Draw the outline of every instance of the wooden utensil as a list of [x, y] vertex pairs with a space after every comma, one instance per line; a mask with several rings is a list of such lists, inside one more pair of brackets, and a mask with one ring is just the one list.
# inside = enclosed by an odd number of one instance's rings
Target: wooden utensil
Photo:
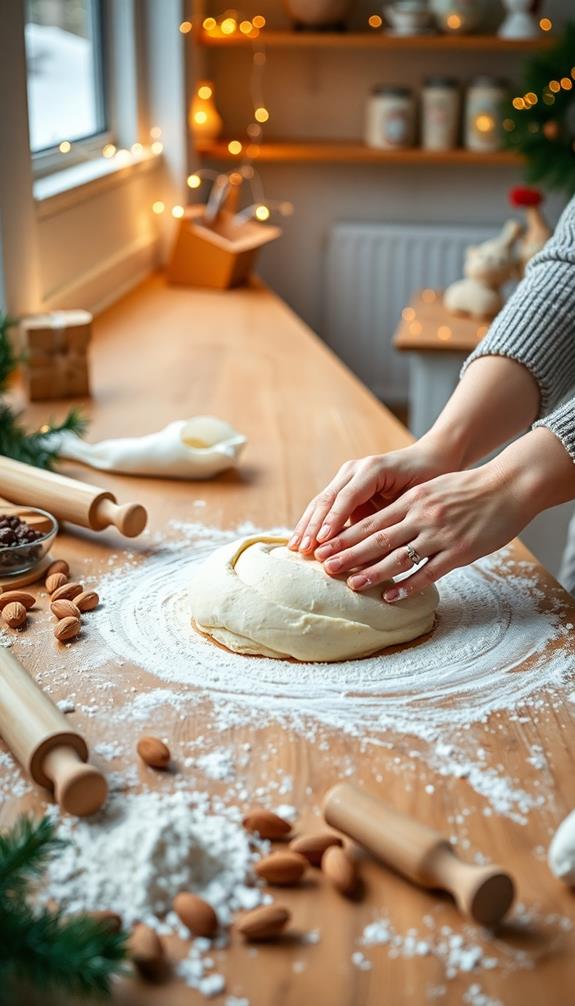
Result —
[[88, 756], [87, 744], [81, 735], [70, 729], [64, 716], [39, 687], [5, 646], [0, 646], [0, 733], [6, 744], [34, 781], [49, 789], [53, 789], [58, 802], [65, 811], [76, 816], [86, 816], [94, 813], [104, 804], [107, 794], [107, 783], [101, 772], [87, 762]]
[[119, 505], [112, 493], [93, 485], [52, 472], [41, 470], [9, 458], [0, 457], [0, 490], [4, 496], [19, 504], [37, 506], [47, 510], [59, 519], [95, 530], [102, 530], [113, 524], [124, 536], [134, 537], [142, 533], [147, 521], [147, 512], [142, 505], [135, 503]]
[[348, 835], [390, 866], [417, 884], [427, 888], [443, 888], [451, 893], [461, 911], [479, 924], [491, 926], [501, 921], [511, 906], [514, 896], [514, 883], [511, 876], [495, 865], [479, 866], [463, 862], [456, 854], [450, 842], [438, 832], [399, 812], [366, 793], [349, 784], [338, 784], [329, 791], [324, 799], [323, 812], [327, 823]]

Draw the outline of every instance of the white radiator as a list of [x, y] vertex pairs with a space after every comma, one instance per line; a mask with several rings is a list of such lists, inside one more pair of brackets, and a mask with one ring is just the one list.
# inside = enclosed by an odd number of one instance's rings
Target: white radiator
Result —
[[407, 360], [405, 355], [394, 350], [391, 341], [402, 311], [415, 291], [424, 288], [443, 288], [461, 276], [465, 247], [493, 236], [497, 231], [497, 225], [487, 227], [349, 223], [335, 224], [330, 233], [326, 261], [323, 335], [329, 345], [381, 400], [393, 403], [407, 401]]

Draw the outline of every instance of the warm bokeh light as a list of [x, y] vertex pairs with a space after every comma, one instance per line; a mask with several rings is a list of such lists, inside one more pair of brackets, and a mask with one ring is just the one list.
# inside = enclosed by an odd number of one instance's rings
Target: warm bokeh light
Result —
[[512, 105], [517, 110], [525, 110], [525, 102], [523, 98], [518, 96], [513, 98]]
[[203, 100], [209, 100], [213, 94], [213, 90], [211, 86], [207, 84], [202, 84], [198, 89], [198, 97]]
[[229, 181], [232, 186], [237, 186], [241, 185], [243, 181], [243, 177], [240, 171], [232, 171], [228, 176]]
[[446, 22], [447, 25], [450, 30], [459, 30], [462, 26], [462, 20], [460, 16], [456, 13], [452, 13], [447, 17]]
[[415, 320], [416, 314], [415, 310], [411, 307], [407, 307], [402, 310], [402, 317], [404, 321], [409, 322]]
[[102, 150], [102, 156], [107, 159], [111, 158], [115, 155], [117, 147], [113, 144], [109, 143], [104, 146]]
[[383, 21], [382, 17], [376, 14], [372, 14], [368, 19], [368, 23], [370, 27], [376, 29], [381, 28]]
[[242, 34], [249, 35], [252, 30], [252, 23], [248, 20], [242, 20], [239, 25], [239, 29]]
[[150, 137], [154, 140], [161, 138], [162, 134], [162, 129], [158, 126], [153, 126], [150, 130]]
[[230, 154], [235, 155], [239, 155], [242, 151], [243, 147], [241, 142], [237, 140], [233, 140], [228, 143], [228, 150]]
[[257, 122], [262, 123], [266, 123], [269, 119], [269, 111], [265, 107], [261, 106], [255, 109], [254, 116]]
[[236, 31], [237, 25], [235, 18], [230, 17], [226, 17], [221, 23], [221, 30], [224, 35], [231, 35]]
[[202, 26], [204, 30], [209, 32], [216, 28], [217, 23], [214, 17], [208, 17], [203, 20]]
[[142, 143], [137, 142], [132, 145], [130, 149], [133, 156], [138, 157], [142, 155], [144, 149]]
[[447, 326], [443, 325], [438, 327], [437, 332], [437, 336], [439, 340], [444, 341], [449, 341], [452, 336], [452, 330]]
[[187, 186], [191, 189], [198, 189], [201, 185], [201, 179], [199, 175], [195, 173], [192, 174], [187, 177]]
[[533, 92], [527, 92], [524, 96], [524, 101], [530, 106], [537, 104], [538, 100], [537, 95]]
[[121, 148], [116, 152], [115, 159], [117, 163], [126, 165], [132, 163], [132, 156], [129, 150], [125, 148]]
[[152, 204], [152, 210], [154, 214], [159, 215], [165, 212], [165, 203], [159, 199]]
[[562, 89], [567, 90], [571, 90], [573, 86], [573, 84], [570, 78], [568, 77], [563, 77], [560, 82]]
[[262, 15], [257, 15], [252, 19], [252, 23], [255, 29], [263, 29], [266, 24], [266, 18]]
[[206, 123], [208, 118], [207, 112], [203, 110], [199, 110], [194, 113], [193, 117], [195, 124], [202, 125]]
[[561, 86], [559, 82], [556, 80], [551, 80], [548, 85], [550, 91], [555, 94], [557, 93], [561, 90]]
[[192, 29], [192, 22], [185, 20], [179, 26], [179, 31], [183, 34], [189, 33]]
[[174, 218], [178, 219], [183, 217], [185, 211], [183, 206], [179, 205], [176, 205], [172, 207], [171, 213]]
[[495, 121], [492, 115], [482, 113], [475, 117], [475, 126], [478, 132], [485, 133], [491, 132], [495, 127]]
[[270, 210], [265, 204], [261, 204], [256, 207], [255, 214], [256, 218], [260, 221], [265, 221], [269, 219], [270, 215]]
[[154, 141], [151, 146], [151, 150], [154, 155], [160, 155], [163, 151], [164, 147], [162, 142], [158, 141]]
[[542, 17], [539, 21], [539, 26], [542, 31], [547, 32], [551, 30], [553, 26], [552, 20], [547, 17]]
[[70, 152], [71, 148], [71, 144], [69, 141], [65, 140], [60, 143], [58, 148], [61, 153], [64, 154]]

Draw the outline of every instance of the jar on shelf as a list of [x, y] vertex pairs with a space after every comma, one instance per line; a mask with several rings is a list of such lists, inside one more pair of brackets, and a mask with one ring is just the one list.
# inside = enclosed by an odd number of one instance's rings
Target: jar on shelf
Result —
[[464, 144], [467, 149], [486, 153], [498, 151], [502, 146], [502, 110], [508, 88], [506, 81], [496, 77], [483, 75], [475, 78], [469, 84], [466, 95], [465, 110]]
[[405, 85], [377, 85], [372, 91], [367, 103], [365, 141], [369, 147], [384, 149], [399, 149], [413, 146], [415, 141], [415, 102], [412, 90]]
[[439, 76], [425, 78], [421, 95], [421, 144], [424, 149], [442, 151], [456, 148], [458, 140], [460, 105], [460, 91], [458, 81], [452, 78]]

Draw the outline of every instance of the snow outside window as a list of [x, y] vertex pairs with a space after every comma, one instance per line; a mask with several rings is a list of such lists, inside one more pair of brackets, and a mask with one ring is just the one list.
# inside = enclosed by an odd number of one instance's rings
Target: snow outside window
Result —
[[59, 147], [63, 154], [68, 151], [72, 143], [101, 133], [106, 127], [102, 66], [101, 22], [100, 0], [26, 0], [26, 44], [30, 143], [33, 154]]

